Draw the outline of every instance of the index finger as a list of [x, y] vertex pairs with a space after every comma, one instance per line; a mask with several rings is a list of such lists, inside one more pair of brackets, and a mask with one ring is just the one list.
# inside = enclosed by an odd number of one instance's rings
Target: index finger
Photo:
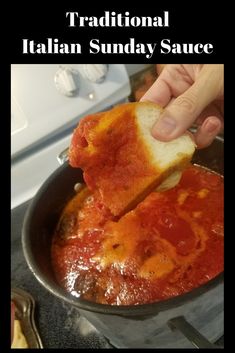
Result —
[[141, 101], [150, 101], [154, 103], [158, 104], [162, 107], [164, 107], [170, 102], [172, 95], [172, 93], [170, 87], [164, 79], [162, 79], [162, 75], [161, 74], [149, 89], [140, 100]]

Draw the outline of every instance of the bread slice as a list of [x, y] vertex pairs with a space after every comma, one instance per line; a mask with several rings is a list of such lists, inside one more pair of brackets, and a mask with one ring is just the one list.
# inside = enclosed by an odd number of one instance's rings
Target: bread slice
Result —
[[154, 123], [159, 119], [162, 109], [155, 104], [148, 102], [141, 102], [137, 103], [129, 103], [118, 106], [109, 111], [88, 116], [81, 120], [73, 135], [69, 152], [69, 162], [74, 167], [83, 168], [85, 181], [90, 189], [99, 191], [104, 204], [109, 208], [113, 215], [120, 216], [134, 207], [147, 196], [150, 192], [154, 190], [174, 172], [175, 176], [171, 180], [179, 180], [181, 171], [188, 165], [195, 150], [195, 145], [189, 135], [185, 134], [178, 138], [169, 142], [162, 142], [155, 139], [151, 134], [151, 129]]
[[11, 348], [29, 348], [29, 347], [24, 334], [22, 330], [21, 324], [19, 320], [14, 320], [14, 331], [13, 340], [11, 346]]

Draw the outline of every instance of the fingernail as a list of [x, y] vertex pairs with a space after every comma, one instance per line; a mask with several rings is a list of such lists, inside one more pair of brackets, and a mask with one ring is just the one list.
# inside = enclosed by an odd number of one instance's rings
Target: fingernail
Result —
[[214, 133], [219, 129], [219, 125], [216, 122], [212, 121], [210, 121], [210, 120], [206, 122], [204, 128], [205, 131], [210, 134]]
[[172, 118], [167, 116], [163, 118], [158, 122], [154, 125], [153, 129], [153, 133], [155, 136], [159, 136], [166, 137], [172, 133], [175, 129], [177, 125], [175, 120]]

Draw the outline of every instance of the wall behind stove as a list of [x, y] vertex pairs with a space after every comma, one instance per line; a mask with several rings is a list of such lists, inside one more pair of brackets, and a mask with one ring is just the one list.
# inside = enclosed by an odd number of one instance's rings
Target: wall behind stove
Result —
[[130, 76], [147, 68], [151, 66], [151, 64], [125, 64], [125, 66], [129, 76]]

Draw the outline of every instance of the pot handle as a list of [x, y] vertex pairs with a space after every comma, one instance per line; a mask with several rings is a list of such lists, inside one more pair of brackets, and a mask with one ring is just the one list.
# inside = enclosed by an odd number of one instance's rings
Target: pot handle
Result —
[[171, 319], [168, 321], [168, 325], [171, 329], [172, 330], [178, 329], [192, 344], [195, 348], [211, 348], [215, 349], [222, 348], [222, 347], [212, 343], [209, 341], [198, 331], [186, 320], [184, 316], [180, 316]]
[[58, 161], [60, 165], [62, 165], [66, 162], [68, 161], [68, 155], [69, 147], [67, 148], [61, 152], [59, 154], [57, 157], [57, 161]]

